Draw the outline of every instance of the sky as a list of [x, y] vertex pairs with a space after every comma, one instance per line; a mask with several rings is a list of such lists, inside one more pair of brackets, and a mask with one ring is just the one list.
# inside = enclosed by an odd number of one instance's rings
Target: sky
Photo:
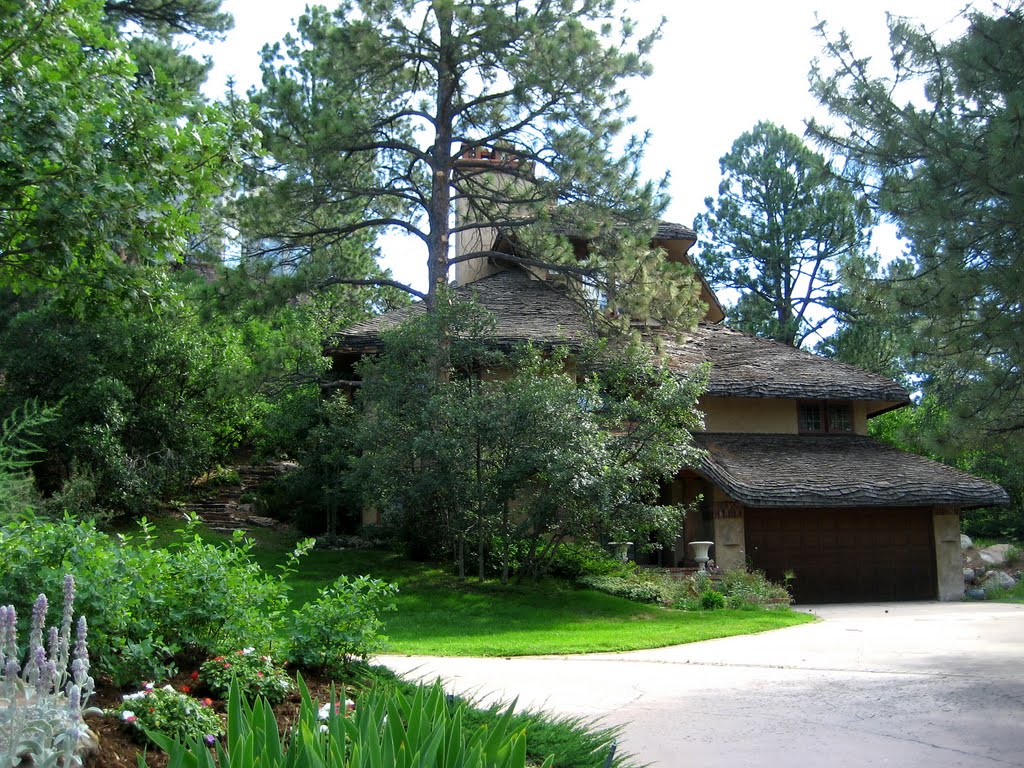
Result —
[[[645, 175], [654, 179], [670, 173], [667, 220], [692, 226], [695, 217], [706, 210], [705, 197], [716, 195], [720, 177], [719, 158], [728, 152], [734, 140], [761, 120], [770, 120], [802, 136], [807, 118], [825, 115], [808, 91], [808, 74], [812, 61], [821, 55], [822, 44], [813, 29], [823, 19], [833, 33], [846, 29], [857, 53], [884, 63], [888, 57], [886, 13], [916, 19], [941, 39], [954, 37], [965, 27], [960, 15], [967, 0], [714, 0], [697, 3], [680, 0], [639, 0], [630, 7], [644, 30], [666, 17], [663, 33], [652, 54], [653, 76], [632, 84], [632, 111], [637, 132], [650, 131], [651, 136], [644, 162]], [[224, 0], [223, 8], [234, 15], [235, 27], [220, 44], [195, 50], [212, 56], [214, 64], [207, 90], [211, 96], [220, 95], [229, 76], [240, 93], [259, 81], [259, 52], [263, 44], [282, 39], [307, 4], [301, 0], [260, 1]], [[422, 288], [426, 282], [425, 259], [409, 258], [409, 249], [384, 240], [385, 262], [398, 278]], [[883, 252], [901, 248], [895, 238], [884, 233], [874, 241]]]

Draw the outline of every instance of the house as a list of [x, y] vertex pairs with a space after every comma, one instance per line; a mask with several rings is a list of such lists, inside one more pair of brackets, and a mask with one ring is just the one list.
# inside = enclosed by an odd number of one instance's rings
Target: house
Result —
[[[683, 339], [665, 336], [660, 343], [669, 365], [682, 373], [710, 362], [709, 388], [699, 402], [707, 430], [694, 436], [706, 454], [699, 466], [686, 467], [664, 491], [673, 503], [699, 500], [699, 513], [688, 515], [674, 550], [660, 553], [652, 564], [671, 566], [689, 564], [689, 541], [714, 541], [713, 556], [722, 569], [753, 567], [779, 582], [789, 576], [797, 603], [963, 598], [964, 588], [960, 550], [960, 511], [1008, 503], [1007, 493], [999, 486], [944, 465], [880, 444], [867, 436], [867, 422], [872, 417], [910, 404], [909, 394], [893, 380], [792, 347], [739, 332], [723, 324], [724, 311], [706, 283], [700, 292], [707, 309], [704, 319]], [[595, 332], [561, 284], [494, 259], [460, 262], [456, 270], [457, 292], [472, 297], [494, 315], [499, 344], [574, 345], [593, 338]], [[382, 332], [423, 309], [415, 304], [354, 326], [333, 337], [328, 349], [341, 378], [358, 357], [378, 351]], [[697, 235], [684, 225], [660, 224], [653, 242], [671, 259], [684, 260]], [[498, 233], [483, 229], [482, 241], [457, 243], [457, 253], [500, 247]]]

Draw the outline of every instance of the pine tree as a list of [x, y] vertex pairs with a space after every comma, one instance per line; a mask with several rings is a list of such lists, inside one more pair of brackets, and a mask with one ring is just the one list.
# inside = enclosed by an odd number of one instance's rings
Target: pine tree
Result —
[[[401, 286], [432, 308], [455, 263], [448, 250], [454, 238], [485, 227], [515, 235], [514, 259], [600, 282], [626, 316], [650, 311], [674, 321], [692, 309], [691, 293], [668, 288], [681, 273], [679, 265], [666, 263], [647, 246], [662, 202], [657, 185], [641, 182], [637, 164], [644, 140], [626, 136], [628, 98], [624, 80], [647, 74], [646, 55], [658, 34], [639, 35], [611, 0], [392, 0], [359, 0], [332, 12], [313, 7], [298, 21], [298, 34], [264, 51], [264, 88], [253, 97], [265, 116], [264, 132], [273, 142], [263, 178], [281, 193], [309, 203], [287, 226], [253, 231], [249, 240], [285, 250], [295, 244], [302, 254], [315, 239], [330, 245], [365, 230], [403, 231], [419, 242], [428, 277], [426, 292]], [[556, 232], [573, 233], [590, 241], [583, 258]], [[392, 279], [337, 275], [338, 281], [395, 285]], [[493, 242], [480, 242], [480, 248], [457, 258], [465, 260], [489, 256]], [[455, 208], [468, 212], [453, 226]]]
[[741, 297], [729, 311], [731, 323], [737, 328], [798, 347], [842, 313], [841, 270], [865, 260], [870, 216], [847, 187], [830, 175], [823, 157], [809, 149], [798, 136], [769, 122], [761, 122], [738, 138], [720, 162], [723, 176], [717, 199], [706, 198], [707, 212], [697, 219], [697, 228], [705, 237], [699, 261], [704, 276], [717, 287], [738, 290]]
[[947, 44], [907, 19], [891, 18], [891, 71], [885, 76], [857, 54], [846, 35], [831, 36], [821, 27], [828, 58], [813, 72], [813, 90], [836, 122], [811, 122], [810, 133], [831, 151], [848, 159], [844, 176], [867, 193], [880, 214], [896, 223], [909, 245], [907, 263], [891, 286], [895, 298], [889, 307], [892, 321], [911, 329], [910, 366], [921, 377], [926, 390], [938, 396], [970, 432], [980, 426], [988, 433], [987, 446], [993, 448], [992, 437], [1024, 435], [1024, 329], [1021, 308], [1024, 262], [1019, 245], [1024, 237], [1024, 4], [1015, 1], [992, 16], [976, 11], [967, 12], [968, 29]]

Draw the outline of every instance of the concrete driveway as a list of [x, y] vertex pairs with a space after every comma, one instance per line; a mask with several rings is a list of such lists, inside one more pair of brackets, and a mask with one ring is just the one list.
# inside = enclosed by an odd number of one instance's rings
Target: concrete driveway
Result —
[[507, 700], [519, 696], [519, 705], [596, 719], [605, 724], [623, 726], [622, 748], [659, 768], [760, 766], [813, 767], [911, 766], [946, 767], [1024, 766], [1024, 605], [973, 603], [897, 603], [799, 608], [819, 615], [820, 622], [764, 633], [631, 653], [494, 659], [382, 656], [377, 661], [414, 678], [442, 678], [457, 692]]

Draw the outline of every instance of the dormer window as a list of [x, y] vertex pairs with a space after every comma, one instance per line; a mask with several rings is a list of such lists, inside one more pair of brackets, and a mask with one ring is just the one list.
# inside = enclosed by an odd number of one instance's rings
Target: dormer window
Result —
[[798, 432], [812, 434], [837, 433], [853, 433], [853, 421], [852, 404], [848, 402], [815, 401], [798, 402]]

